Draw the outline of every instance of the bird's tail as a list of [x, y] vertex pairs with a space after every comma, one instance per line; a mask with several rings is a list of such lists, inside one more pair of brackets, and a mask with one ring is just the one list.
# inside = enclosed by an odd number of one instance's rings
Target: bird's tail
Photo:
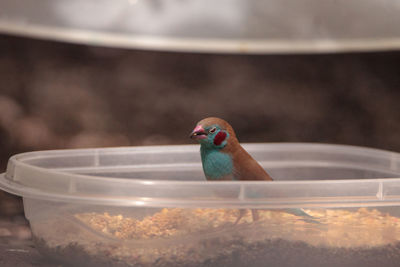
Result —
[[306, 222], [313, 223], [321, 224], [320, 223], [315, 217], [310, 215], [305, 211], [303, 209], [297, 208], [288, 208], [284, 210], [287, 213], [292, 214], [296, 216], [302, 217], [302, 220]]

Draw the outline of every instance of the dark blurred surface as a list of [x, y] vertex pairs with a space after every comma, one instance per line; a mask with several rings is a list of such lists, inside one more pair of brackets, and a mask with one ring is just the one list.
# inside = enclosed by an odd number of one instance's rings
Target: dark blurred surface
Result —
[[[400, 151], [400, 105], [400, 52], [326, 55], [217, 55], [136, 51], [85, 46], [5, 36], [0, 35], [0, 168], [4, 171], [9, 157], [16, 153], [35, 150], [69, 148], [189, 143], [188, 134], [198, 120], [211, 115], [222, 117], [232, 124], [242, 142], [317, 142], [351, 144]], [[29, 242], [30, 233], [23, 218], [23, 210], [19, 198], [0, 192], [0, 237]]]

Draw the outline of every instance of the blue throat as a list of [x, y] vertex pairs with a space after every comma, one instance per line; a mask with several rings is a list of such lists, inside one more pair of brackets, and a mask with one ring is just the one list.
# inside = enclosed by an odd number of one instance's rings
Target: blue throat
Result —
[[230, 155], [222, 152], [217, 148], [209, 146], [205, 144], [201, 144], [201, 149], [200, 147], [203, 170], [207, 178], [214, 180], [222, 179], [224, 177], [233, 173], [233, 163], [232, 159]]

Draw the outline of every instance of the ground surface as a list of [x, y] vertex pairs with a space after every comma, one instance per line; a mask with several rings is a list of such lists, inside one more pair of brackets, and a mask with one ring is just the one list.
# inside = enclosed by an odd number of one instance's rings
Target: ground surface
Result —
[[[21, 267], [54, 267], [58, 266], [57, 264], [48, 262], [43, 256], [41, 256], [35, 247], [32, 240], [28, 239], [22, 239], [18, 237], [18, 233], [15, 233], [9, 236], [0, 238], [0, 266], [8, 267], [12, 267], [16, 266]], [[8, 225], [4, 225], [4, 220], [2, 220], [3, 226], [0, 230], [4, 234], [5, 229], [11, 229], [15, 228], [15, 224]], [[26, 229], [20, 229], [20, 231], [27, 231], [28, 229], [26, 225], [23, 227]]]

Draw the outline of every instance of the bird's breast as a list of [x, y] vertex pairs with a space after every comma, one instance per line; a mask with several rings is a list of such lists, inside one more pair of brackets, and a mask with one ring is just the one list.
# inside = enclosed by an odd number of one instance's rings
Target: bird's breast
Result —
[[208, 179], [217, 180], [232, 174], [233, 172], [233, 162], [232, 157], [228, 154], [221, 152], [217, 150], [213, 150], [201, 149], [201, 153], [202, 159], [203, 170], [205, 174]]

